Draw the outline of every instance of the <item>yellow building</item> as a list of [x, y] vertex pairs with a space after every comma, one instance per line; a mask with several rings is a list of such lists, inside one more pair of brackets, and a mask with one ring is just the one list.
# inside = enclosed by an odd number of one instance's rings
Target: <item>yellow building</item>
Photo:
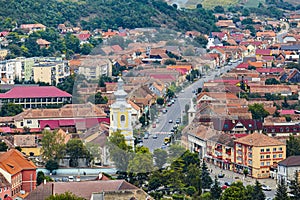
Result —
[[0, 60], [4, 60], [4, 59], [7, 55], [8, 54], [8, 50], [6, 49], [0, 49]]
[[254, 133], [238, 139], [234, 141], [234, 171], [242, 173], [245, 169], [248, 170], [250, 176], [254, 178], [270, 178], [270, 169], [277, 166], [277, 163], [285, 159], [286, 157], [286, 145], [282, 142], [266, 135], [257, 133]]
[[110, 107], [110, 122], [109, 135], [110, 135], [118, 130], [120, 130], [122, 135], [124, 135], [125, 139], [127, 145], [134, 147], [134, 141], [132, 123], [132, 118], [131, 120], [132, 114], [131, 115], [132, 110], [132, 106], [126, 101], [127, 94], [124, 90], [123, 87], [124, 81], [120, 78], [119, 77], [118, 84], [118, 88], [116, 92], [114, 92], [114, 97], [115, 95], [116, 100]]

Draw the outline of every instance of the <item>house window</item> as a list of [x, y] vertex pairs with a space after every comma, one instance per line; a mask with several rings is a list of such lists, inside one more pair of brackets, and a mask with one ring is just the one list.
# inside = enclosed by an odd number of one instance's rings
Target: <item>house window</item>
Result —
[[21, 121], [20, 126], [23, 126], [25, 124], [22, 122]]
[[269, 157], [270, 159], [270, 155], [266, 155], [267, 160]]
[[270, 166], [270, 162], [267, 162], [266, 165], [269, 166]]
[[264, 152], [264, 149], [259, 150], [262, 152]]
[[224, 124], [224, 129], [228, 129], [228, 124]]
[[125, 115], [121, 115], [120, 120], [122, 121], [120, 122], [125, 122]]
[[281, 148], [280, 146], [279, 151], [282, 151], [282, 147]]
[[276, 158], [277, 156], [278, 155], [273, 155], [273, 158]]
[[27, 124], [32, 124], [32, 120], [27, 120]]
[[264, 162], [261, 162], [261, 166], [264, 166]]
[[268, 148], [267, 147], [266, 152], [270, 152], [270, 149]]
[[260, 158], [263, 159], [264, 159], [264, 155], [261, 155]]
[[273, 148], [273, 152], [276, 152], [277, 149], [275, 148]]
[[252, 165], [252, 160], [248, 160], [248, 164], [251, 165]]
[[279, 154], [279, 158], [282, 158], [282, 154]]

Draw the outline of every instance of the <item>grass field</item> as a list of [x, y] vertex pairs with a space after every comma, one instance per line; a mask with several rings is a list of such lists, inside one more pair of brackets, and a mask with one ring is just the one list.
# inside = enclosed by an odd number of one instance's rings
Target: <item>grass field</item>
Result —
[[246, 7], [258, 7], [259, 3], [265, 3], [265, 0], [245, 0], [241, 1], [244, 2], [242, 4]]

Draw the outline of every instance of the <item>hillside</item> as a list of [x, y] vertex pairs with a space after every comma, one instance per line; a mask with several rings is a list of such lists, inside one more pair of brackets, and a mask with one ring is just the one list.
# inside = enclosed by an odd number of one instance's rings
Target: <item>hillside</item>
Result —
[[126, 28], [147, 27], [165, 27], [181, 31], [192, 30], [197, 30], [203, 33], [208, 33], [216, 28], [214, 25], [215, 19], [211, 12], [200, 8], [192, 10], [179, 10], [172, 6], [161, 0], [75, 0], [38, 0], [10, 0], [10, 4], [5, 0], [0, 0], [0, 31], [4, 29], [10, 29], [23, 23], [41, 23], [49, 27], [55, 27], [61, 23], [68, 23], [75, 26], [79, 25], [86, 29], [91, 30], [97, 28], [104, 29], [122, 27]]

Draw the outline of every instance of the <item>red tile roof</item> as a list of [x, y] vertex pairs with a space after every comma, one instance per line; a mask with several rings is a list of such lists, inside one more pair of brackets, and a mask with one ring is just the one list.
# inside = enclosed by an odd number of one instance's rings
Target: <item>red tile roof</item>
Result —
[[235, 68], [242, 69], [248, 69], [249, 65], [248, 63], [241, 63]]
[[260, 133], [254, 133], [238, 139], [236, 140], [235, 141], [235, 142], [251, 146], [260, 147], [273, 146], [277, 146], [282, 145], [282, 146], [286, 145], [282, 142], [278, 140]]
[[280, 73], [284, 71], [284, 69], [282, 68], [257, 68], [256, 71], [260, 73]]
[[47, 125], [51, 130], [59, 128], [63, 126], [75, 126], [80, 124], [81, 125], [85, 125], [86, 128], [90, 128], [95, 126], [102, 122], [108, 123], [108, 124], [110, 123], [110, 119], [108, 118], [83, 118], [79, 119], [64, 119], [58, 120], [60, 119], [54, 120], [41, 120], [39, 121], [41, 129], [45, 128]]
[[176, 80], [176, 78], [174, 76], [166, 74], [154, 74], [149, 76], [152, 78], [162, 80]]
[[295, 114], [295, 110], [279, 110], [280, 114], [283, 115], [294, 115]]
[[300, 156], [291, 156], [287, 158], [286, 159], [279, 162], [278, 165], [289, 167], [296, 166], [300, 166]]
[[271, 50], [269, 49], [257, 49], [256, 51], [256, 55], [271, 55]]
[[5, 93], [0, 94], [0, 98], [34, 98], [53, 97], [72, 97], [72, 95], [53, 86], [40, 86], [42, 87], [36, 86], [18, 86], [11, 89], [11, 90]]
[[36, 167], [32, 161], [26, 159], [23, 154], [19, 151], [15, 149], [12, 149], [7, 152], [1, 153], [0, 154], [0, 167], [4, 170], [13, 175], [26, 169], [36, 169]]

